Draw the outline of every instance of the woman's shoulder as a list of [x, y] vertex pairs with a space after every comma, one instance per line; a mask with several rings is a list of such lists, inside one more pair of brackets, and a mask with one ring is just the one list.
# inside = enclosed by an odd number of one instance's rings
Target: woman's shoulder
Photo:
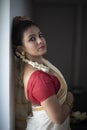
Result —
[[24, 89], [26, 98], [27, 98], [26, 93], [27, 85], [30, 78], [32, 74], [33, 73], [37, 70], [36, 69], [31, 67], [32, 66], [26, 65], [25, 64], [23, 77]]
[[27, 64], [24, 68], [24, 72], [23, 77], [24, 86], [26, 86], [27, 83], [31, 76], [34, 71], [35, 71], [37, 70], [28, 65]]
[[40, 70], [38, 70], [34, 68], [26, 67], [24, 71], [24, 75], [23, 79], [24, 81], [24, 86], [27, 86], [28, 82], [33, 82], [33, 83], [37, 81], [37, 82], [41, 80], [48, 81], [49, 81], [49, 80], [51, 77], [51, 75], [47, 73]]

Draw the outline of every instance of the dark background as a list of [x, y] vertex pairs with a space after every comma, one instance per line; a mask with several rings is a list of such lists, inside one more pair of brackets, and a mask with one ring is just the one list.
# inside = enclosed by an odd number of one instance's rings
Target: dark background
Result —
[[[46, 55], [49, 60], [57, 67], [60, 69], [64, 76], [66, 80], [70, 90], [73, 92], [75, 100], [74, 103], [73, 111], [87, 112], [87, 86], [87, 57], [86, 59], [87, 53], [87, 1], [85, 0], [72, 0], [74, 1], [68, 0], [33, 0], [32, 3], [32, 11], [33, 9], [32, 18], [39, 24], [42, 31], [45, 35], [47, 42], [48, 49], [48, 53]], [[87, 130], [87, 120], [83, 120], [85, 121], [79, 121], [75, 123], [71, 123], [72, 130]]]

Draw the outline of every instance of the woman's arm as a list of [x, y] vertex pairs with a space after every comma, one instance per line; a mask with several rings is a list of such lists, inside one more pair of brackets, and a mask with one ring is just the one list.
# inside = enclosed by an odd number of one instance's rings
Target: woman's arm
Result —
[[[70, 104], [72, 104], [73, 100], [73, 95], [69, 92], [68, 92], [66, 100], [62, 106], [60, 106], [58, 102], [57, 97], [58, 96], [54, 95], [46, 99], [46, 100], [41, 103], [42, 106], [47, 113], [49, 117], [52, 121], [52, 122], [56, 123], [61, 124], [63, 123], [70, 113], [71, 111]], [[69, 101], [69, 105], [68, 103]]]

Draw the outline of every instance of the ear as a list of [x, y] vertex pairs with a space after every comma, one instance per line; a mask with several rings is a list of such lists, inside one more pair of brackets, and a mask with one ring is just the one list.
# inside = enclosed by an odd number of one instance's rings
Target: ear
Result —
[[20, 46], [21, 45], [17, 46], [17, 50], [20, 52], [23, 52], [24, 50], [24, 49], [22, 45]]

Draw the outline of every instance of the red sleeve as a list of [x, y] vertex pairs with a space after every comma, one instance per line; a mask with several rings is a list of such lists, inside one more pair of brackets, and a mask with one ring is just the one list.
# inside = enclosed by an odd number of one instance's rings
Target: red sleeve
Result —
[[31, 101], [33, 99], [34, 102], [40, 104], [42, 104], [40, 103], [49, 97], [55, 94], [56, 94], [59, 89], [60, 85], [59, 82], [55, 82], [56, 79], [50, 76], [50, 75], [43, 72], [44, 73], [40, 73], [35, 76], [36, 75], [33, 75], [32, 90], [30, 95]]

